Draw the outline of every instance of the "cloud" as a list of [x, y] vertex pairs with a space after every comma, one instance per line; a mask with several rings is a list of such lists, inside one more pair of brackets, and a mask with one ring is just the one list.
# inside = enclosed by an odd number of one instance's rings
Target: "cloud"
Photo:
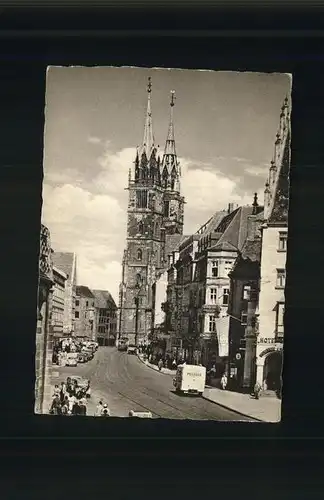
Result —
[[269, 165], [263, 164], [260, 165], [250, 165], [245, 168], [245, 173], [249, 174], [253, 176], [263, 176], [265, 179], [269, 170]]
[[95, 195], [79, 187], [69, 184], [65, 184], [59, 187], [53, 187], [44, 183], [43, 188], [43, 221], [50, 229], [53, 249], [59, 251], [75, 251], [78, 258], [78, 284], [82, 284], [97, 288], [109, 289], [116, 301], [118, 297], [118, 286], [121, 276], [121, 261], [123, 248], [125, 244], [126, 230], [126, 214], [116, 199], [108, 195], [99, 194]]
[[88, 142], [92, 144], [101, 144], [102, 140], [98, 137], [94, 136], [89, 136], [88, 138]]

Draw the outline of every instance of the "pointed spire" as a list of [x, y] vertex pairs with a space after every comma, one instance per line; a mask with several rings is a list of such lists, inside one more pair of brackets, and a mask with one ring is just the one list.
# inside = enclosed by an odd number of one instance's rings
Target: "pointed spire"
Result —
[[152, 150], [154, 147], [154, 140], [152, 120], [151, 105], [151, 95], [152, 89], [151, 76], [148, 79], [147, 91], [148, 95], [147, 108], [144, 128], [144, 132], [142, 149], [142, 153], [145, 151], [147, 158], [149, 159], [151, 155]]
[[168, 154], [176, 156], [175, 143], [174, 131], [173, 114], [173, 110], [175, 103], [175, 91], [172, 90], [170, 93], [171, 98], [170, 99], [170, 116], [168, 132], [167, 139], [166, 141], [164, 154]]
[[254, 193], [254, 199], [252, 207], [253, 206], [252, 214], [255, 215], [257, 214], [257, 209], [259, 205], [258, 202], [258, 197], [257, 193]]

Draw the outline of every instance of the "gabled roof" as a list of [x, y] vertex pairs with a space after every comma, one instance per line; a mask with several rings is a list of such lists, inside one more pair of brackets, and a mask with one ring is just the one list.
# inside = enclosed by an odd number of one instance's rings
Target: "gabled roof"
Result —
[[235, 249], [241, 250], [243, 246], [246, 239], [247, 233], [248, 216], [252, 215], [253, 207], [251, 206], [245, 206], [239, 208], [233, 212], [216, 228], [216, 233], [223, 229], [223, 233], [216, 245], [217, 249], [222, 247], [225, 243], [230, 244], [231, 248], [235, 247]]
[[110, 306], [115, 307], [117, 307], [116, 306], [115, 302], [109, 291], [105, 290], [99, 290], [95, 289], [97, 290], [91, 290], [92, 293], [95, 298], [95, 306], [101, 309], [104, 309]]
[[90, 289], [86, 286], [82, 286], [82, 285], [76, 287], [76, 295], [82, 297], [95, 298], [93, 294]]
[[63, 271], [68, 277], [71, 281], [74, 270], [75, 262], [75, 254], [71, 252], [53, 252], [52, 255], [52, 261], [54, 266], [59, 269]]

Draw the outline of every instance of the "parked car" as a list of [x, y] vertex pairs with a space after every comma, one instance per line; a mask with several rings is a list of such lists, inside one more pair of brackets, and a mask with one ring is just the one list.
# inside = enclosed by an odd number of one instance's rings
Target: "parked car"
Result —
[[88, 361], [88, 357], [86, 353], [82, 352], [79, 352], [78, 355], [78, 363], [84, 363]]
[[83, 347], [81, 351], [81, 353], [85, 353], [88, 357], [89, 360], [93, 359], [94, 355], [92, 349], [85, 347]]
[[78, 353], [74, 352], [69, 352], [71, 353], [67, 353], [66, 359], [65, 366], [72, 367], [73, 367], [77, 366], [78, 362]]
[[130, 344], [127, 349], [127, 353], [130, 354], [136, 355], [137, 353], [137, 349], [136, 345]]

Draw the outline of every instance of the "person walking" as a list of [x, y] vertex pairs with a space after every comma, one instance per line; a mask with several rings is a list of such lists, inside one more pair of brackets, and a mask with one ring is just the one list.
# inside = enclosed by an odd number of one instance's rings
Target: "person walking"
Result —
[[221, 379], [221, 386], [223, 390], [225, 390], [227, 385], [227, 377], [225, 373], [224, 373]]
[[158, 360], [158, 365], [159, 371], [161, 371], [163, 366], [163, 361], [161, 357], [159, 361]]
[[93, 416], [101, 416], [101, 415], [103, 408], [103, 404], [101, 400], [100, 400], [97, 406], [95, 411], [95, 415]]
[[259, 399], [260, 395], [262, 389], [260, 383], [257, 381], [254, 387], [254, 393], [255, 399]]

